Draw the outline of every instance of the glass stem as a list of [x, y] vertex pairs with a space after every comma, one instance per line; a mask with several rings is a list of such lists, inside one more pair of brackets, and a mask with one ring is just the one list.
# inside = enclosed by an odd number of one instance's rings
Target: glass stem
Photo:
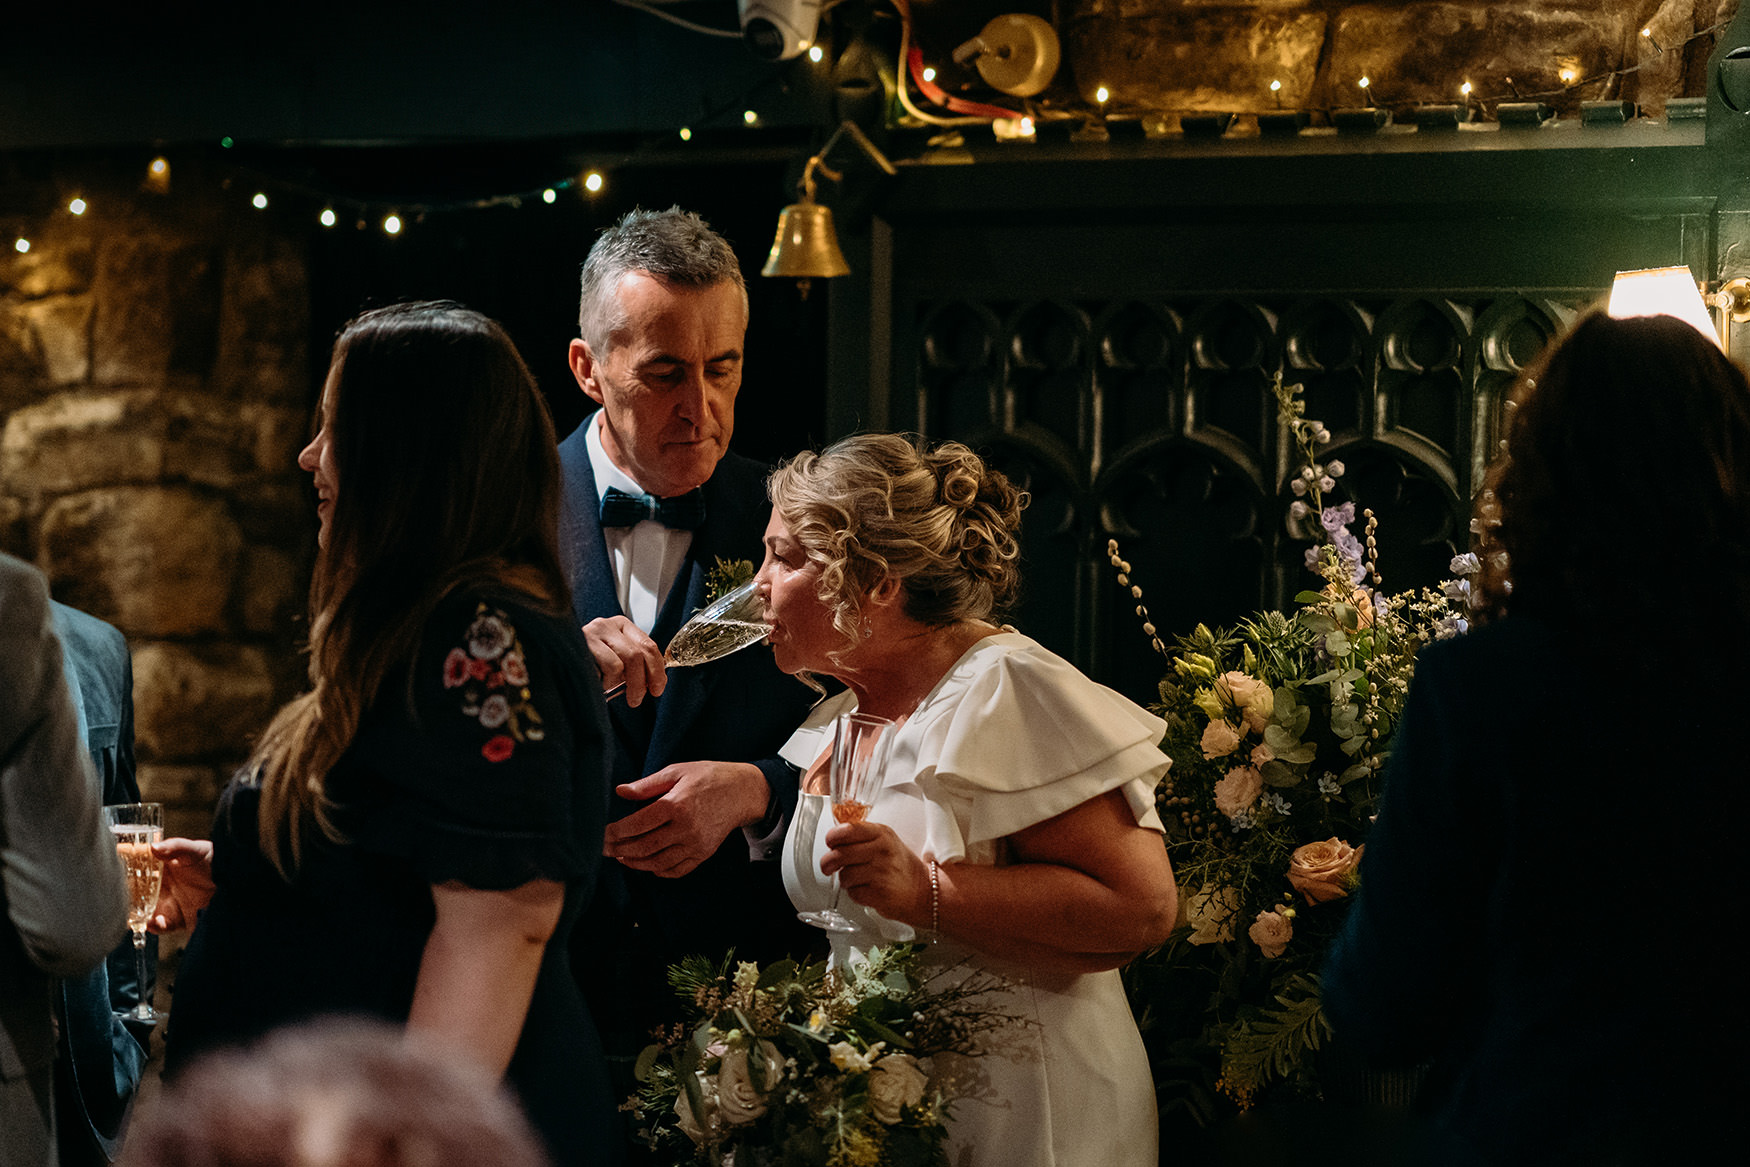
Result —
[[153, 1009], [150, 1001], [147, 974], [147, 966], [145, 949], [146, 935], [144, 929], [133, 933], [133, 943], [136, 950], [138, 979], [137, 986], [138, 1003], [136, 1007], [136, 1016], [142, 1020], [152, 1017]]

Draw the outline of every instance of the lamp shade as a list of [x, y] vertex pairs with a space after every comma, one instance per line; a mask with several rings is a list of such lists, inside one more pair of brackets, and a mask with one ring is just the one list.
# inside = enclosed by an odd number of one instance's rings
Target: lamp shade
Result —
[[802, 279], [835, 277], [848, 274], [851, 270], [839, 247], [830, 207], [808, 200], [785, 207], [781, 213], [771, 251], [761, 272], [764, 276]]
[[1653, 315], [1670, 315], [1685, 321], [1720, 345], [1721, 339], [1695, 278], [1687, 266], [1617, 272], [1607, 307], [1608, 316], [1619, 318]]

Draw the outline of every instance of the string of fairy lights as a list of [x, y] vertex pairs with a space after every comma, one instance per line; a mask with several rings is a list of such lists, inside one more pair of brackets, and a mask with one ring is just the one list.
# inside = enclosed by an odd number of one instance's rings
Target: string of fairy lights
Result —
[[[395, 238], [429, 215], [556, 203], [563, 197], [594, 198], [607, 190], [609, 166], [569, 174], [539, 186], [449, 201], [411, 200], [401, 202], [356, 198], [238, 167], [225, 186], [246, 191], [248, 206], [264, 212], [283, 198], [314, 207], [315, 224], [326, 231], [349, 226]], [[997, 141], [1031, 141], [1041, 120], [1076, 117], [1072, 111], [1039, 108], [1026, 101], [1018, 111], [950, 98], [936, 85], [936, 69], [923, 63], [914, 45], [898, 71], [896, 96], [913, 121], [929, 125], [989, 124]], [[1650, 27], [1640, 29], [1640, 38], [1653, 51], [1629, 65], [1583, 76], [1576, 65], [1564, 65], [1558, 70], [1559, 88], [1520, 93], [1510, 77], [1504, 79], [1509, 92], [1480, 96], [1469, 79], [1461, 80], [1456, 97], [1467, 109], [1489, 110], [1509, 102], [1525, 103], [1563, 97], [1576, 90], [1620, 79], [1659, 64], [1665, 56], [1723, 31], [1731, 20], [1721, 20], [1670, 45], [1661, 45]], [[740, 96], [703, 113], [699, 125], [714, 124], [739, 107], [739, 123], [752, 130], [763, 123], [752, 101], [774, 78], [770, 74]], [[171, 191], [172, 163], [163, 153], [147, 162], [142, 189], [166, 195]], [[1363, 75], [1354, 82], [1362, 105], [1383, 110], [1387, 105], [1376, 79]], [[1117, 96], [1107, 85], [1098, 85], [1093, 94], [1097, 115], [1103, 120], [1117, 106]], [[905, 82], [908, 71], [920, 96], [959, 116], [943, 117], [917, 107]], [[86, 193], [74, 193], [65, 203], [63, 212], [78, 219], [93, 210]], [[15, 231], [12, 250], [24, 255], [34, 247], [27, 232]], [[817, 43], [807, 50], [806, 59], [812, 67], [823, 64], [826, 54]], [[694, 141], [694, 127], [682, 125], [672, 133], [682, 144]], [[1274, 78], [1267, 87], [1279, 108], [1284, 85]], [[902, 5], [905, 41], [910, 42], [909, 11]], [[227, 136], [218, 145], [227, 151], [238, 144]], [[637, 150], [620, 160], [630, 162]], [[965, 112], [975, 103], [977, 113]]]

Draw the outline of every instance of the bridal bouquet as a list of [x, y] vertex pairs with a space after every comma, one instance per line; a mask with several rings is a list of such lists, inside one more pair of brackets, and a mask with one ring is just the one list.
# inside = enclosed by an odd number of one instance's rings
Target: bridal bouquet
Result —
[[945, 1120], [959, 1087], [945, 1055], [982, 1053], [982, 1037], [1015, 1020], [994, 1008], [985, 995], [1005, 984], [1000, 978], [959, 967], [924, 969], [917, 945], [877, 949], [845, 971], [783, 960], [763, 969], [749, 962], [716, 964], [694, 956], [670, 969], [670, 979], [689, 1017], [644, 1052], [637, 1067], [642, 1089], [627, 1105], [661, 1162], [767, 1167], [945, 1167]]
[[[1365, 513], [1359, 537], [1353, 504], [1326, 504], [1345, 467], [1317, 455], [1330, 436], [1321, 423], [1304, 418], [1298, 389], [1277, 385], [1280, 415], [1305, 457], [1289, 516], [1296, 529], [1312, 537], [1306, 560], [1324, 586], [1300, 593], [1290, 614], [1266, 611], [1225, 630], [1199, 626], [1169, 651], [1139, 605], [1145, 633], [1170, 662], [1155, 709], [1169, 724], [1161, 747], [1174, 759], [1156, 794], [1181, 895], [1182, 925], [1166, 945], [1128, 970], [1133, 992], [1157, 1027], [1191, 1033], [1155, 1062], [1179, 1083], [1161, 1082], [1163, 1106], [1181, 1102], [1207, 1122], [1218, 1091], [1244, 1110], [1264, 1086], [1285, 1079], [1310, 1092], [1317, 1085], [1312, 1056], [1329, 1029], [1320, 1009], [1318, 970], [1363, 870], [1364, 842], [1380, 796], [1382, 771], [1421, 645], [1463, 632], [1475, 556], [1459, 555], [1451, 565], [1458, 577], [1437, 588], [1390, 596], [1379, 590], [1374, 517]], [[1141, 599], [1115, 542], [1107, 548], [1121, 584]], [[1177, 1002], [1182, 1015], [1162, 1018]]]

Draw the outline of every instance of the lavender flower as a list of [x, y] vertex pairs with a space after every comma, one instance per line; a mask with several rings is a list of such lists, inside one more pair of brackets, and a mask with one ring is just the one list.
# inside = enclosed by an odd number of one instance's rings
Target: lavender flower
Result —
[[1452, 574], [1460, 576], [1474, 574], [1480, 570], [1480, 561], [1477, 555], [1470, 553], [1464, 553], [1454, 557], [1449, 564], [1449, 569]]
[[1327, 473], [1334, 478], [1342, 476], [1345, 472], [1345, 464], [1338, 460], [1331, 460], [1326, 467]]

